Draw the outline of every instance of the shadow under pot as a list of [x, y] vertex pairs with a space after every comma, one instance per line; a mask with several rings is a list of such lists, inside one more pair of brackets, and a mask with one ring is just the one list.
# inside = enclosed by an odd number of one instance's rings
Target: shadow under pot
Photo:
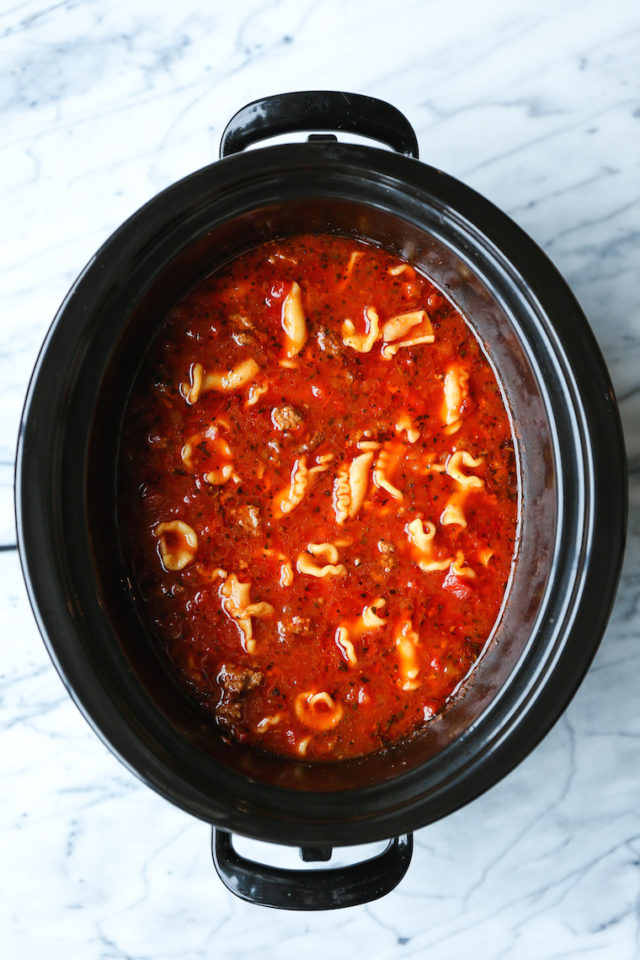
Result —
[[[80, 275], [60, 308], [41, 351], [25, 403], [18, 450], [16, 496], [20, 552], [32, 606], [52, 659], [72, 697], [96, 732], [129, 769], [169, 801], [214, 826], [214, 861], [226, 886], [245, 900], [290, 909], [327, 909], [365, 902], [392, 890], [410, 865], [411, 832], [461, 807], [508, 773], [543, 737], [570, 701], [598, 646], [612, 605], [623, 553], [626, 510], [625, 456], [617, 409], [605, 365], [585, 318], [564, 281], [540, 249], [507, 217], [474, 191], [417, 159], [416, 135], [394, 107], [368, 97], [320, 92], [283, 95], [251, 104], [234, 117], [223, 136], [223, 159], [183, 179], [146, 204], [113, 234]], [[363, 758], [324, 763], [293, 762], [228, 743], [172, 681], [139, 614], [119, 536], [116, 497], [120, 431], [132, 385], [167, 310], [214, 269], [262, 242], [301, 233], [330, 233], [367, 240], [410, 262], [444, 292], [471, 325], [496, 370], [515, 429], [521, 509], [517, 563], [491, 644], [459, 694], [420, 736]], [[327, 860], [333, 847], [393, 838], [383, 855], [349, 867], [291, 871], [247, 861], [231, 845], [231, 834], [302, 847], [303, 859]], [[251, 142], [295, 130], [351, 131], [381, 140], [393, 150], [336, 142], [332, 135], [240, 153]]]

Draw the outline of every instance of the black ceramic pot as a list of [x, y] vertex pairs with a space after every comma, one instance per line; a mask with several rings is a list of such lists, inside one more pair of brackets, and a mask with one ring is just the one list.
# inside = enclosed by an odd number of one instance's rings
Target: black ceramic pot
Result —
[[[512, 221], [471, 189], [417, 160], [417, 139], [406, 119], [387, 103], [333, 92], [278, 96], [248, 106], [233, 118], [222, 139], [222, 159], [165, 190], [126, 222], [90, 261], [64, 301], [42, 348], [27, 395], [18, 448], [16, 488], [20, 551], [31, 602], [50, 655], [75, 702], [110, 749], [147, 784], [180, 807], [214, 825], [214, 860], [225, 883], [243, 898], [270, 905], [302, 909], [340, 907], [378, 897], [398, 883], [410, 862], [411, 831], [456, 810], [504, 776], [539, 742], [571, 699], [597, 648], [610, 612], [622, 558], [626, 508], [625, 454], [613, 391], [599, 350], [574, 296], [544, 254]], [[445, 292], [470, 321], [498, 371], [515, 425], [522, 510], [517, 565], [494, 638], [467, 687], [421, 737], [365, 759], [313, 765], [279, 760], [223, 743], [212, 724], [186, 700], [157, 658], [127, 586], [128, 564], [119, 547], [115, 491], [120, 425], [128, 394], [149, 343], [168, 308], [214, 267], [265, 240], [302, 231], [333, 232], [371, 240], [417, 265]], [[342, 870], [280, 871], [241, 859], [231, 847], [230, 832], [302, 847], [304, 859], [326, 859], [331, 847], [396, 837], [380, 857]], [[239, 152], [253, 141], [292, 130], [350, 130], [386, 142], [393, 151], [337, 143], [332, 135], [309, 137], [309, 142]]]

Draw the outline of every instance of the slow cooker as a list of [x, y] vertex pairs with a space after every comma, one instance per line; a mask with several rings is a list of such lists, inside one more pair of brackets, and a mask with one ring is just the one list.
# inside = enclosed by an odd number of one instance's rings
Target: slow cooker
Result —
[[[33, 373], [24, 408], [17, 456], [16, 505], [20, 552], [30, 600], [49, 653], [70, 694], [98, 735], [132, 772], [169, 801], [213, 825], [213, 859], [226, 886], [245, 900], [292, 909], [323, 909], [363, 903], [387, 892], [399, 882], [411, 861], [411, 832], [466, 804], [509, 772], [539, 742], [569, 703], [597, 650], [613, 601], [623, 553], [626, 511], [625, 455], [617, 407], [605, 364], [582, 311], [558, 271], [529, 237], [490, 202], [450, 176], [419, 161], [415, 132], [394, 107], [370, 97], [333, 92], [290, 93], [254, 102], [238, 112], [222, 134], [221, 159], [174, 184], [143, 206], [108, 239], [76, 280], [52, 323]], [[360, 759], [315, 764], [280, 759], [228, 744], [171, 680], [137, 611], [118, 534], [116, 480], [121, 419], [132, 386], [149, 344], [169, 308], [208, 273], [259, 242], [301, 232], [339, 233], [383, 246], [425, 272], [464, 314], [485, 348], [501, 382], [516, 436], [521, 509], [517, 559], [507, 599], [489, 647], [464, 688], [421, 736]], [[300, 847], [304, 860], [328, 860], [332, 847], [390, 839], [385, 852], [367, 861], [343, 868], [284, 870], [244, 859], [233, 847], [232, 833]], [[245, 149], [260, 140], [296, 131], [316, 131], [307, 142]], [[336, 141], [341, 130], [383, 142], [389, 149]]]

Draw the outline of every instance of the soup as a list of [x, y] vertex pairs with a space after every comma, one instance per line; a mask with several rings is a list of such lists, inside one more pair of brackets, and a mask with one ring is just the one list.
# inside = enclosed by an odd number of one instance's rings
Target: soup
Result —
[[208, 277], [167, 315], [134, 388], [125, 416], [120, 468], [119, 521], [141, 611], [178, 682], [228, 738], [284, 757], [323, 761], [367, 754], [425, 729], [453, 697], [488, 644], [510, 576], [516, 542], [518, 496], [513, 433], [497, 379], [473, 331], [442, 292], [404, 260], [360, 241], [328, 235], [300, 235], [258, 246]]

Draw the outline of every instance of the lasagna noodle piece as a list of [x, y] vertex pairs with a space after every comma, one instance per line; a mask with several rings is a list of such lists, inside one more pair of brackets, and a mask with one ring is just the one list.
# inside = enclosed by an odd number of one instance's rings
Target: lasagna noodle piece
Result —
[[462, 471], [462, 466], [469, 468], [476, 468], [482, 465], [484, 461], [483, 458], [473, 458], [465, 449], [451, 454], [446, 463], [446, 473], [463, 489], [481, 489], [484, 485], [484, 481], [477, 476], [464, 474]]
[[216, 466], [204, 474], [204, 481], [211, 485], [221, 485], [227, 482], [233, 475], [233, 454], [227, 441], [218, 435], [218, 427], [215, 423], [203, 432], [191, 435], [181, 449], [181, 458], [184, 464], [190, 471], [194, 470], [193, 456], [197, 447], [204, 447], [208, 458], [216, 459]]
[[374, 483], [377, 487], [385, 490], [396, 500], [401, 501], [404, 499], [404, 494], [390, 482], [390, 475], [400, 459], [403, 452], [402, 444], [395, 444], [383, 447], [377, 457], [373, 472], [373, 479]]
[[421, 518], [416, 518], [407, 524], [406, 528], [411, 540], [422, 554], [430, 553], [432, 548], [432, 542], [435, 536], [436, 528], [431, 522], [427, 521], [426, 528]]
[[300, 553], [297, 558], [296, 567], [299, 573], [321, 579], [331, 576], [344, 576], [346, 573], [346, 567], [342, 564], [334, 564], [330, 563], [321, 567], [316, 564], [313, 558], [306, 553]]
[[297, 355], [306, 343], [307, 337], [307, 330], [305, 314], [302, 299], [302, 291], [300, 285], [294, 281], [290, 291], [283, 302], [281, 322], [285, 335], [285, 354], [287, 359], [291, 359]]
[[440, 517], [440, 524], [444, 526], [456, 524], [464, 528], [468, 527], [463, 509], [466, 498], [466, 493], [455, 492], [451, 495], [444, 508]]
[[281, 587], [288, 587], [292, 585], [294, 581], [294, 574], [292, 565], [289, 560], [285, 560], [280, 567], [280, 578], [279, 582]]
[[311, 475], [326, 472], [330, 467], [330, 461], [333, 460], [335, 455], [331, 452], [316, 456], [316, 464], [310, 468], [309, 472]]
[[357, 658], [354, 646], [349, 636], [347, 626], [341, 625], [336, 629], [335, 640], [337, 645], [344, 659], [352, 666], [357, 666]]
[[344, 288], [348, 282], [354, 269], [355, 265], [360, 258], [364, 255], [362, 251], [353, 251], [350, 255], [346, 268], [342, 276], [342, 280], [337, 285], [338, 289]]
[[465, 559], [464, 552], [458, 549], [454, 560], [452, 560], [450, 569], [453, 574], [461, 578], [468, 578], [472, 579], [476, 577], [475, 571], [469, 566]]
[[426, 527], [420, 518], [416, 518], [405, 526], [412, 542], [415, 546], [418, 565], [423, 572], [441, 571], [447, 569], [452, 561], [452, 557], [437, 559], [433, 552], [433, 543], [436, 531], [435, 525], [427, 520]]
[[415, 426], [407, 410], [401, 411], [396, 420], [395, 427], [396, 432], [399, 433], [405, 432], [408, 442], [413, 444], [420, 438], [420, 432]]
[[269, 386], [265, 381], [260, 383], [252, 384], [249, 389], [246, 404], [247, 407], [255, 405], [259, 401], [260, 397], [268, 392]]
[[221, 585], [219, 589], [222, 600], [222, 608], [228, 616], [236, 622], [242, 633], [244, 650], [251, 654], [255, 652], [256, 643], [253, 636], [252, 617], [263, 618], [272, 617], [275, 611], [272, 605], [266, 602], [250, 603], [250, 583], [241, 583], [235, 574], [231, 574]]
[[444, 424], [448, 427], [452, 427], [460, 420], [462, 413], [462, 406], [468, 395], [469, 372], [463, 366], [456, 364], [447, 369], [444, 379], [444, 399], [442, 409], [442, 417]]
[[197, 402], [202, 393], [212, 390], [225, 393], [239, 390], [254, 379], [259, 371], [258, 363], [252, 358], [248, 358], [229, 370], [225, 371], [205, 372], [201, 363], [193, 363], [190, 374], [190, 384], [182, 383], [181, 390], [188, 404], [192, 405]]
[[307, 546], [307, 552], [311, 554], [314, 557], [324, 557], [329, 563], [336, 564], [339, 558], [338, 548], [332, 543], [326, 542], [324, 543], [309, 543]]
[[414, 327], [424, 322], [427, 315], [425, 310], [418, 310], [394, 316], [384, 323], [382, 330], [382, 336], [385, 343], [392, 342], [406, 336], [409, 331]]
[[368, 485], [369, 471], [373, 458], [373, 452], [367, 451], [354, 458], [349, 467], [349, 483], [350, 493], [349, 516], [351, 518], [355, 517], [363, 503], [366, 495]]
[[281, 720], [281, 715], [279, 712], [274, 715], [266, 716], [256, 724], [256, 733], [263, 734], [271, 727], [278, 725]]
[[201, 441], [202, 435], [200, 434], [195, 434], [190, 436], [181, 449], [181, 458], [185, 467], [192, 472], [194, 468], [193, 461], [193, 457], [194, 447]]
[[377, 340], [379, 335], [379, 318], [377, 313], [373, 307], [368, 307], [365, 312], [367, 324], [367, 329], [365, 334], [357, 334], [355, 326], [351, 319], [345, 319], [342, 325], [342, 337], [344, 345], [360, 353], [369, 353]]
[[220, 437], [216, 437], [212, 442], [213, 452], [218, 461], [218, 465], [204, 474], [204, 481], [211, 485], [221, 485], [227, 482], [233, 474], [233, 457], [231, 449], [227, 441]]
[[399, 625], [395, 635], [395, 642], [399, 663], [399, 683], [404, 691], [411, 691], [417, 689], [420, 684], [418, 680], [419, 670], [417, 659], [416, 648], [419, 643], [419, 636], [413, 628], [411, 620], [405, 620]]
[[341, 721], [343, 714], [342, 706], [337, 702], [325, 691], [314, 692], [309, 690], [301, 693], [295, 698], [294, 707], [296, 715], [301, 722], [310, 729], [321, 732], [333, 729]]
[[197, 535], [193, 528], [183, 521], [179, 520], [161, 522], [155, 526], [154, 533], [158, 540], [160, 555], [165, 569], [169, 571], [180, 571], [194, 560], [198, 547], [198, 540]]
[[333, 504], [336, 521], [339, 525], [344, 524], [347, 519], [355, 517], [360, 509], [365, 499], [369, 480], [369, 472], [374, 456], [373, 452], [368, 450], [358, 455], [349, 465], [343, 463], [338, 470], [333, 489]]
[[377, 630], [386, 625], [386, 620], [378, 615], [386, 603], [384, 598], [378, 597], [364, 607], [359, 617], [354, 621], [348, 621], [340, 624], [336, 631], [335, 637], [336, 643], [347, 662], [354, 667], [357, 663], [357, 658], [351, 636], [360, 636], [373, 630]]
[[274, 515], [278, 518], [291, 513], [302, 501], [307, 491], [309, 480], [309, 474], [306, 455], [302, 455], [294, 463], [291, 474], [290, 485], [277, 495], [274, 502]]
[[378, 597], [370, 604], [364, 607], [361, 617], [361, 621], [363, 629], [375, 629], [385, 625], [386, 621], [378, 615], [378, 611], [382, 609], [386, 604], [385, 598]]
[[[391, 359], [400, 349], [426, 343], [433, 343], [435, 339], [433, 327], [426, 311], [420, 310], [397, 316], [390, 319], [383, 327], [383, 336], [384, 342], [381, 354], [384, 359]], [[403, 335], [413, 329], [412, 338], [400, 340]]]

